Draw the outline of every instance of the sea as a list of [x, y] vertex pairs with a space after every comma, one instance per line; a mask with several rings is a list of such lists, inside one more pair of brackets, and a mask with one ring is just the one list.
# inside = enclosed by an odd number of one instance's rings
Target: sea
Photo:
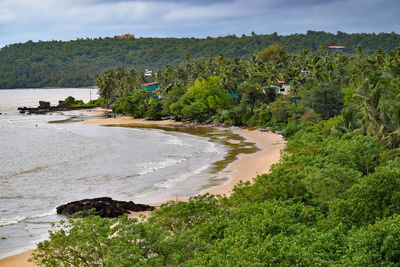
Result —
[[41, 115], [29, 115], [19, 114], [17, 107], [37, 107], [39, 100], [50, 101], [53, 106], [70, 95], [85, 102], [98, 97], [97, 89], [83, 88], [77, 89], [64, 88], [60, 89], [12, 89], [0, 90], [0, 259], [34, 248], [38, 242], [48, 238], [49, 224], [66, 218], [56, 214], [55, 208], [59, 205], [82, 199], [108, 196], [114, 199], [147, 204], [156, 203], [172, 197], [194, 196], [211, 184], [218, 184], [218, 178], [215, 172], [215, 163], [223, 161], [230, 149], [215, 136], [193, 134], [172, 130], [131, 127], [109, 127], [80, 123], [86, 120], [104, 119], [104, 113], [96, 109], [79, 111], [57, 112]]

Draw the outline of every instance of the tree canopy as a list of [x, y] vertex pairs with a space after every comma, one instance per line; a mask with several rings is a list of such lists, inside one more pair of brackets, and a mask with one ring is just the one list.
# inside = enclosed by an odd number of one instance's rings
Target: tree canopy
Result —
[[244, 57], [248, 58], [274, 44], [278, 44], [291, 53], [299, 52], [305, 47], [311, 52], [316, 52], [321, 45], [326, 48], [331, 45], [339, 45], [346, 46], [345, 54], [353, 54], [357, 47], [361, 46], [363, 55], [372, 55], [378, 47], [387, 52], [396, 48], [400, 43], [400, 35], [395, 33], [386, 33], [372, 34], [362, 33], [348, 34], [341, 32], [335, 34], [310, 30], [305, 34], [280, 35], [275, 34], [243, 36], [239, 37], [232, 35], [222, 37], [192, 38], [136, 38], [132, 35], [117, 36], [113, 38], [78, 39], [71, 41], [45, 41], [20, 43], [4, 46], [0, 51], [0, 88], [56, 87], [76, 87], [93, 85], [97, 73], [102, 73], [105, 69], [121, 67], [126, 70], [133, 68], [143, 72], [146, 68], [156, 71], [161, 69], [168, 65], [177, 65], [184, 64], [187, 58], [194, 60], [212, 55], [224, 54], [227, 58]]

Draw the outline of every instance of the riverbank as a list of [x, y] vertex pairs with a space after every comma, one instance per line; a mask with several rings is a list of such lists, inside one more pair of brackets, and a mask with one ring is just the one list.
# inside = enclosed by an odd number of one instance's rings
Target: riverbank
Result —
[[[202, 193], [221, 194], [230, 195], [235, 184], [237, 184], [240, 180], [244, 181], [250, 181], [259, 174], [268, 172], [271, 165], [277, 163], [280, 158], [280, 150], [284, 147], [286, 143], [282, 136], [274, 133], [262, 132], [257, 130], [239, 129], [229, 129], [236, 134], [241, 136], [248, 142], [255, 143], [260, 150], [252, 154], [242, 154], [219, 173], [219, 176], [230, 178], [223, 185], [210, 187], [203, 190]], [[164, 121], [149, 121], [141, 119], [135, 119], [128, 117], [113, 118], [100, 120], [86, 121], [81, 123], [86, 124], [117, 125], [152, 126], [191, 126], [185, 123], [172, 121], [168, 120]], [[28, 251], [20, 254], [5, 258], [0, 260], [0, 266], [35, 266], [27, 261], [32, 251]], [[132, 213], [130, 217], [135, 217], [139, 214]], [[184, 198], [179, 199], [184, 201]], [[144, 215], [150, 215], [148, 213]]]

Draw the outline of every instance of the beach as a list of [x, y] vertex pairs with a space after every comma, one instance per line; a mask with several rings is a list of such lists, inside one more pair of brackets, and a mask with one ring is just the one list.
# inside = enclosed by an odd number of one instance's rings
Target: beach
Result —
[[[245, 138], [247, 142], [255, 143], [260, 150], [251, 154], [240, 154], [236, 160], [232, 162], [223, 170], [218, 175], [230, 178], [223, 184], [218, 186], [214, 186], [204, 189], [202, 193], [220, 194], [229, 196], [235, 184], [241, 181], [245, 182], [250, 181], [259, 174], [267, 173], [272, 165], [279, 162], [281, 149], [287, 144], [281, 135], [273, 133], [256, 130], [252, 130], [236, 128], [230, 128], [231, 131]], [[86, 121], [81, 123], [85, 124], [116, 125], [154, 126], [176, 126], [187, 127], [192, 126], [185, 123], [168, 120], [162, 121], [150, 121], [123, 116], [121, 117], [107, 119]], [[0, 266], [36, 266], [27, 261], [32, 251], [28, 251], [23, 253], [8, 257], [0, 260]], [[130, 217], [134, 217], [139, 214], [131, 214]], [[183, 197], [178, 200], [185, 200]], [[172, 199], [166, 199], [166, 201]]]

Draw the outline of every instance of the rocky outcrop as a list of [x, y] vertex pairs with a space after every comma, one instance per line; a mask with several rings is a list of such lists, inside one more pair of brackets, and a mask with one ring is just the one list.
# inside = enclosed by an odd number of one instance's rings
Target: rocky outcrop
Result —
[[90, 214], [97, 215], [101, 217], [114, 218], [130, 212], [127, 211], [132, 211], [136, 212], [141, 211], [153, 211], [155, 208], [151, 206], [143, 204], [136, 204], [131, 201], [130, 202], [114, 200], [108, 197], [100, 197], [102, 198], [85, 199], [78, 201], [71, 202], [60, 206], [56, 208], [58, 214], [70, 215], [81, 211], [84, 217]]
[[50, 107], [50, 102], [43, 101], [39, 101], [39, 107], [37, 108], [42, 109], [49, 109]]
[[51, 107], [50, 102], [43, 101], [39, 101], [39, 106], [35, 108], [27, 107], [19, 107], [17, 108], [21, 114], [45, 114], [50, 112], [61, 111], [77, 110], [86, 109], [91, 109], [94, 107], [92, 106], [88, 106], [72, 107], [68, 105], [69, 104], [64, 101], [59, 101], [59, 104], [56, 106], [52, 106]]

